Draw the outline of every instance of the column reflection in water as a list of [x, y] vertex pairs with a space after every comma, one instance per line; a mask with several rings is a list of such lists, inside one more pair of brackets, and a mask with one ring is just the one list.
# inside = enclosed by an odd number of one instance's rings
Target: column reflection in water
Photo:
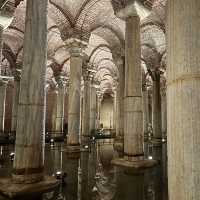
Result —
[[129, 200], [133, 199], [138, 200], [144, 200], [144, 173], [132, 174], [124, 172], [124, 169], [116, 167], [116, 193], [114, 199], [117, 200]]
[[63, 194], [66, 198], [68, 200], [77, 200], [78, 198], [78, 174], [79, 162], [79, 158], [71, 158], [67, 157], [67, 153], [66, 155], [64, 151], [63, 153], [63, 157], [62, 168], [63, 172], [65, 172], [67, 174], [66, 179], [66, 184], [63, 188]]
[[89, 162], [89, 152], [85, 152], [87, 151], [81, 153], [80, 167], [81, 165], [81, 200], [89, 200], [91, 199], [89, 187], [89, 173], [88, 173], [90, 169]]

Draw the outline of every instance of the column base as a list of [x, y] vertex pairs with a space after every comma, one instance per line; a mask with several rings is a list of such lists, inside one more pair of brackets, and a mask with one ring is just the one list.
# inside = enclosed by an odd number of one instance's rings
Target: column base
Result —
[[47, 176], [45, 176], [43, 180], [39, 182], [31, 184], [25, 184], [21, 183], [21, 184], [14, 183], [12, 179], [10, 178], [1, 178], [0, 181], [0, 194], [10, 199], [16, 199], [14, 200], [21, 199], [27, 199], [31, 200], [38, 199], [42, 199], [42, 196], [49, 193], [55, 198], [59, 191], [60, 181], [59, 181], [53, 177]]
[[80, 157], [80, 150], [81, 152], [80, 144], [74, 145], [70, 145], [68, 144], [63, 150], [62, 148], [62, 152], [63, 152], [67, 153], [67, 157], [72, 158], [76, 158]]
[[155, 160], [151, 160], [145, 159], [134, 161], [128, 160], [124, 158], [117, 158], [113, 160], [110, 162], [114, 165], [128, 169], [130, 169], [136, 171], [143, 170], [145, 169], [155, 167], [153, 166], [157, 165], [157, 161]]

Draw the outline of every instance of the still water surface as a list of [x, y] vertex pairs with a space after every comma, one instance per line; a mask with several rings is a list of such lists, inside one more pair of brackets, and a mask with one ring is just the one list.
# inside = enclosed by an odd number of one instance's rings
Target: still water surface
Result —
[[[46, 144], [45, 153], [45, 172], [49, 175], [55, 175], [66, 174], [59, 195], [55, 200], [168, 200], [167, 193], [166, 152], [166, 143], [161, 147], [154, 147], [150, 144], [145, 145], [146, 156], [150, 158], [152, 157], [160, 160], [159, 164], [155, 168], [147, 170], [141, 173], [133, 174], [127, 174], [122, 168], [114, 167], [109, 163], [116, 155], [113, 149], [113, 143], [112, 139], [104, 139], [88, 145], [89, 148], [82, 152], [79, 158], [70, 158], [66, 153], [62, 151], [63, 147], [63, 143], [55, 143], [54, 145]], [[2, 159], [0, 162], [0, 177], [6, 177], [10, 176], [12, 168], [12, 161], [9, 156], [12, 151], [13, 153], [14, 146], [4, 146], [0, 148], [0, 155]], [[45, 200], [51, 197], [46, 196], [44, 200]]]

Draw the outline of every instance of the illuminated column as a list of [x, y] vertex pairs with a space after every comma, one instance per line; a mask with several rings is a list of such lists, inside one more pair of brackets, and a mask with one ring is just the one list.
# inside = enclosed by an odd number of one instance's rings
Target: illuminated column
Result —
[[97, 114], [96, 103], [97, 100], [96, 95], [97, 97], [95, 82], [94, 77], [91, 78], [90, 91], [90, 134], [95, 132], [96, 126], [96, 112]]
[[199, 160], [200, 154], [200, 108], [199, 104], [200, 100], [200, 58], [199, 54], [200, 50], [200, 25], [199, 27], [200, 20], [199, 11], [200, 5], [200, 1], [194, 0], [183, 0], [181, 5], [179, 0], [175, 0], [171, 1], [168, 1], [167, 39], [168, 43], [167, 48], [167, 110], [168, 151], [168, 158], [169, 200], [175, 200], [179, 199], [184, 200], [195, 200], [200, 198], [200, 164]]
[[69, 90], [69, 94], [68, 121], [68, 139], [67, 137], [68, 150], [75, 151], [79, 151], [79, 147], [80, 143], [79, 144], [80, 126], [80, 111], [81, 85], [82, 68], [83, 60], [82, 54], [83, 48], [87, 47], [86, 46], [83, 42], [77, 39], [71, 39], [66, 41], [66, 44], [69, 49], [70, 55], [71, 55], [70, 60], [70, 75]]
[[6, 90], [8, 81], [4, 79], [1, 79], [0, 82], [0, 135], [3, 135], [4, 131], [5, 119], [5, 108], [6, 94]]
[[18, 108], [19, 100], [20, 84], [21, 74], [21, 70], [16, 69], [13, 71], [14, 81], [14, 89], [13, 98], [12, 113], [12, 121], [11, 130], [12, 132], [16, 132], [17, 124], [17, 116]]
[[83, 94], [84, 92], [83, 99], [83, 112], [82, 117], [83, 115], [82, 124], [82, 143], [87, 142], [89, 141], [90, 131], [90, 77], [88, 69], [84, 69], [83, 75], [84, 83], [84, 89]]
[[44, 177], [44, 143], [45, 107], [45, 100], [46, 64], [47, 42], [47, 0], [39, 1], [41, 0], [32, 0], [26, 2], [26, 22], [24, 44], [24, 55], [22, 75], [20, 86], [19, 104], [18, 108], [17, 125], [16, 135], [15, 156], [12, 176], [14, 181], [18, 183], [30, 183], [42, 181]]
[[129, 167], [137, 169], [151, 167], [157, 163], [152, 160], [144, 160], [143, 135], [143, 119], [142, 96], [142, 83], [141, 60], [141, 55], [140, 32], [140, 17], [139, 17], [136, 9], [135, 4], [131, 4], [131, 8], [127, 14], [126, 10], [129, 8], [127, 7], [119, 11], [123, 14], [123, 18], [126, 22], [125, 37], [125, 87], [124, 110], [124, 159], [114, 159], [113, 164], [121, 166]]
[[57, 87], [56, 102], [56, 103], [52, 119], [52, 123], [53, 125], [52, 130], [54, 133], [53, 132], [53, 137], [61, 137], [63, 136], [64, 120], [64, 113], [65, 97], [66, 85], [66, 81], [64, 77], [58, 76], [60, 77], [56, 77], [57, 85], [58, 89]]

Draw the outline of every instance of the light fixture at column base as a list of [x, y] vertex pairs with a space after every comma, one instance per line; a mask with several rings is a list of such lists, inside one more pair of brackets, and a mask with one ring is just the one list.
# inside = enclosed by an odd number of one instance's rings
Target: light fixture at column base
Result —
[[39, 182], [30, 184], [24, 184], [22, 183], [18, 184], [13, 182], [12, 178], [1, 178], [0, 181], [0, 195], [4, 196], [10, 199], [28, 199], [32, 200], [37, 199], [42, 199], [43, 195], [51, 193], [51, 196], [54, 196], [54, 198], [58, 195], [59, 191], [60, 181], [59, 181], [54, 177], [49, 176], [45, 176], [43, 180]]
[[136, 170], [141, 170], [154, 167], [156, 164], [157, 166], [157, 161], [155, 160], [144, 159], [135, 161], [130, 161], [123, 158], [118, 158], [113, 160], [110, 162], [114, 165], [125, 168]]

